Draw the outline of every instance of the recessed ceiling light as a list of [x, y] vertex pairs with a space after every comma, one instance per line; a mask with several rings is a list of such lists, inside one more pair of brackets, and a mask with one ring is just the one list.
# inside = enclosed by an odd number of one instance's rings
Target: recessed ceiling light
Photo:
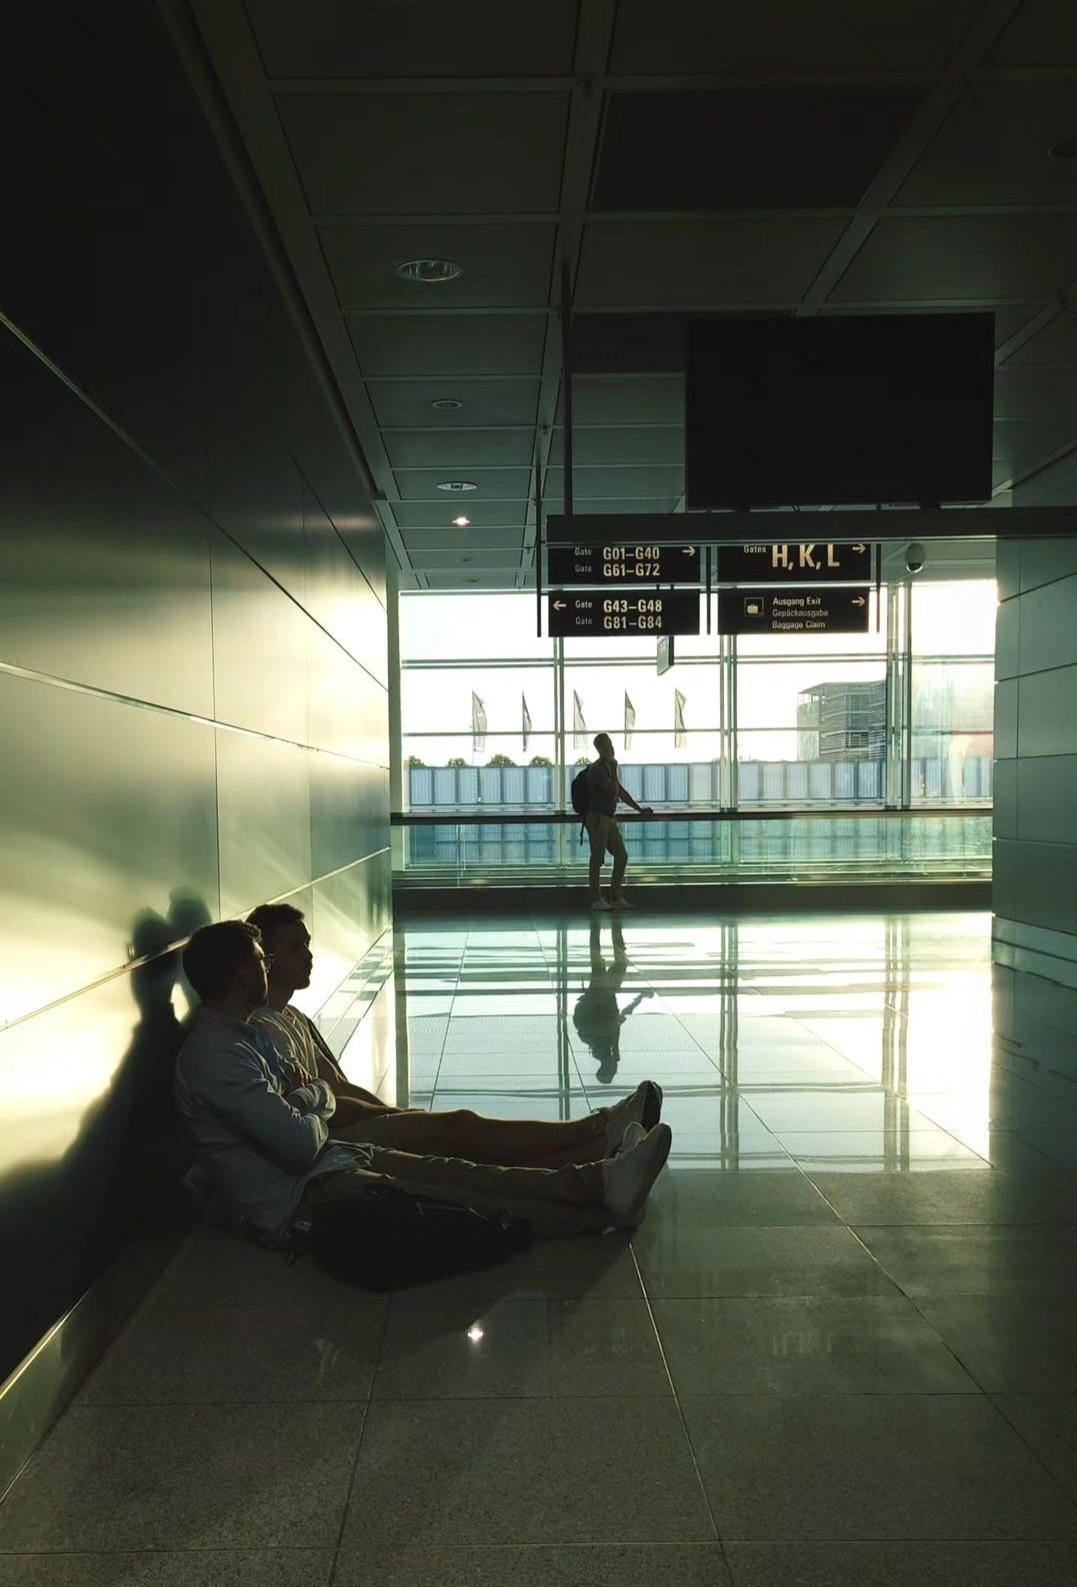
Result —
[[400, 278], [418, 283], [433, 284], [451, 281], [461, 276], [463, 272], [461, 267], [453, 261], [442, 259], [420, 258], [403, 262], [396, 267], [396, 273]]
[[436, 488], [442, 491], [453, 493], [461, 493], [475, 491], [479, 488], [476, 483], [466, 480], [448, 480], [437, 484]]
[[460, 399], [448, 398], [434, 399], [430, 405], [434, 410], [441, 411], [454, 411], [462, 409], [464, 404]]
[[459, 515], [452, 520], [454, 526], [461, 528], [465, 528], [469, 526], [470, 520], [466, 515]]

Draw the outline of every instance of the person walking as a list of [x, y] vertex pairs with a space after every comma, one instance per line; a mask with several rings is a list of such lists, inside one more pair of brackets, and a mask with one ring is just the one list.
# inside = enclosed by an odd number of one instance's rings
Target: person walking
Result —
[[[589, 886], [591, 908], [598, 911], [635, 907], [623, 895], [623, 880], [627, 864], [627, 853], [616, 814], [618, 803], [623, 801], [641, 815], [653, 815], [651, 807], [642, 807], [621, 783], [613, 742], [607, 733], [600, 733], [592, 740], [599, 757], [587, 770], [589, 801], [584, 823], [590, 841]], [[608, 853], [613, 865], [608, 902], [601, 896], [601, 868]]]

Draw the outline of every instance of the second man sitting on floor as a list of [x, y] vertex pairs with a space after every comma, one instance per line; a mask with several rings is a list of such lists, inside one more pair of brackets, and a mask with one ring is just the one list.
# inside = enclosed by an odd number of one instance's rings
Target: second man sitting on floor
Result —
[[[311, 1019], [290, 1004], [295, 993], [309, 986], [313, 969], [311, 938], [303, 913], [290, 904], [259, 905], [248, 917], [248, 924], [257, 927], [268, 961], [268, 1002], [250, 1015], [250, 1022], [269, 1036], [278, 1057], [300, 1087], [313, 1077], [327, 1083], [337, 1101], [329, 1132], [336, 1139], [394, 1148], [401, 1151], [466, 1159], [476, 1163], [528, 1163], [549, 1167], [601, 1160], [616, 1151], [621, 1139], [615, 1121], [604, 1108], [575, 1121], [553, 1124], [546, 1120], [496, 1119], [463, 1108], [441, 1111], [394, 1107], [347, 1080]], [[638, 1089], [638, 1108], [643, 1130], [652, 1128], [660, 1118], [662, 1092], [654, 1082], [646, 1081]]]

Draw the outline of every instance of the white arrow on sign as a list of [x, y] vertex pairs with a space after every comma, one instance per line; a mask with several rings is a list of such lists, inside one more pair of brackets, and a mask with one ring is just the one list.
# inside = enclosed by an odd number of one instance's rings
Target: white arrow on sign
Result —
[[559, 611], [566, 609], [567, 603], [561, 601], [555, 600], [553, 604], [554, 605], [554, 609]]
[[863, 597], [855, 597], [852, 603], [855, 606], [863, 607], [866, 603]]
[[857, 543], [851, 548], [855, 551], [862, 554], [868, 549], [863, 543]]
[[694, 546], [683, 547], [684, 554], [690, 556], [695, 556], [697, 552]]

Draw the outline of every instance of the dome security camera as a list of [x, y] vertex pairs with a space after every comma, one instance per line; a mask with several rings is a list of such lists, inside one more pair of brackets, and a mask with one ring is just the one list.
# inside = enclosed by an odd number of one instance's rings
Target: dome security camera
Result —
[[905, 558], [905, 566], [907, 571], [912, 574], [916, 574], [923, 568], [925, 560], [925, 548], [918, 542], [910, 542], [906, 549]]

